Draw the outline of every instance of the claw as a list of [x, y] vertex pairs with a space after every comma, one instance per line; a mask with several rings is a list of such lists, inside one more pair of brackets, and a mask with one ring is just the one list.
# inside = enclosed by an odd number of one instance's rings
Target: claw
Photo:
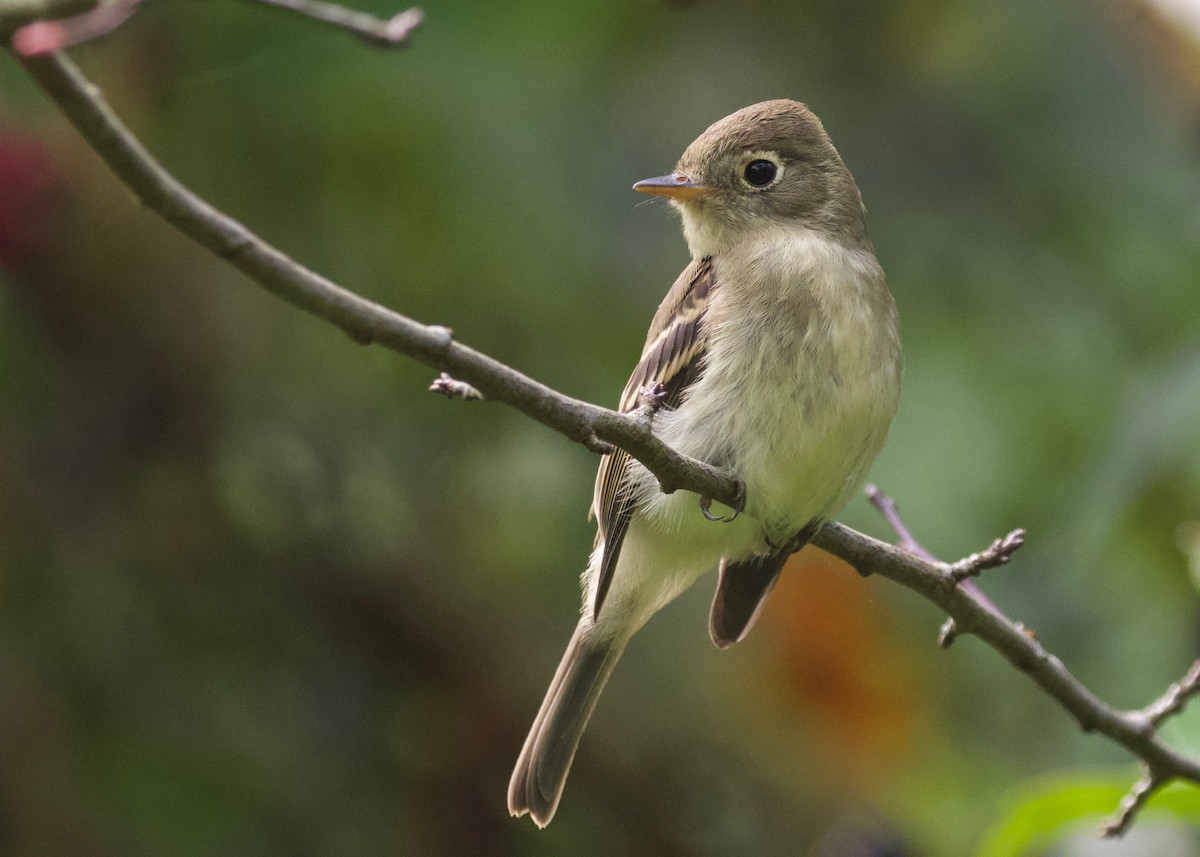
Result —
[[712, 500], [706, 497], [701, 497], [699, 503], [701, 511], [705, 518], [710, 521], [728, 523], [737, 518], [739, 511], [735, 509], [732, 514], [728, 516], [719, 516], [714, 514], [710, 511]]

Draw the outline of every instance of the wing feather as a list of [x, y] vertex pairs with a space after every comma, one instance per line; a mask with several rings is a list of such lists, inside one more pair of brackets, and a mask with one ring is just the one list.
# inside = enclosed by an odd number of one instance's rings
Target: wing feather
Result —
[[[640, 405], [640, 392], [646, 385], [661, 384], [667, 389], [662, 408], [677, 408], [702, 372], [706, 341], [704, 318], [715, 282], [711, 257], [692, 262], [681, 274], [664, 299], [652, 322], [640, 360], [630, 377], [621, 396], [619, 410], [623, 413], [631, 412]], [[622, 543], [637, 501], [636, 487], [629, 479], [633, 459], [622, 449], [603, 457], [598, 471], [593, 504], [598, 523], [596, 547], [603, 545], [599, 576], [592, 607], [593, 619], [598, 616], [611, 582]]]

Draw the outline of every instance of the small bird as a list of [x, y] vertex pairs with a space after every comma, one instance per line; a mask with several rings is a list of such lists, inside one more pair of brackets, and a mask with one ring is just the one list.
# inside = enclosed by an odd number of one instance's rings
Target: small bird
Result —
[[646, 399], [655, 405], [653, 433], [679, 452], [727, 469], [744, 482], [745, 508], [716, 514], [707, 500], [685, 490], [663, 495], [651, 473], [621, 449], [603, 456], [591, 506], [599, 527], [584, 579], [583, 612], [516, 764], [508, 790], [508, 811], [545, 827], [556, 812], [576, 749], [602, 689], [634, 632], [708, 570], [720, 567], [710, 618], [710, 638], [722, 649], [745, 638], [787, 560], [843, 508], [862, 485], [886, 438], [900, 398], [901, 355], [897, 311], [870, 243], [859, 189], [816, 116], [803, 103], [776, 99], [747, 107], [715, 123], [687, 148], [672, 173], [635, 183], [634, 190], [667, 198], [679, 214], [692, 259], [665, 297], [652, 321], [644, 349], [619, 401], [621, 412], [632, 412]]

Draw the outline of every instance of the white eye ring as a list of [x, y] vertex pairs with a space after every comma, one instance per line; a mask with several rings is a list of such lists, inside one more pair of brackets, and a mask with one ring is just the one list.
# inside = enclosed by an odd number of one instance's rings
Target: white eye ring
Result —
[[770, 189], [781, 181], [784, 171], [782, 160], [776, 152], [757, 151], [748, 153], [739, 160], [738, 176], [741, 183], [747, 189], [758, 192]]

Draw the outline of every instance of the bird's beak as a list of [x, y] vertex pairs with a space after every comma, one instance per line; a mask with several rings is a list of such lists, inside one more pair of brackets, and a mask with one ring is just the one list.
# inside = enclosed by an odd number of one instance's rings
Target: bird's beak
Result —
[[663, 196], [678, 200], [684, 200], [696, 198], [707, 194], [710, 189], [691, 180], [687, 175], [680, 173], [674, 173], [666, 175], [642, 180], [633, 185], [634, 190], [652, 195]]

